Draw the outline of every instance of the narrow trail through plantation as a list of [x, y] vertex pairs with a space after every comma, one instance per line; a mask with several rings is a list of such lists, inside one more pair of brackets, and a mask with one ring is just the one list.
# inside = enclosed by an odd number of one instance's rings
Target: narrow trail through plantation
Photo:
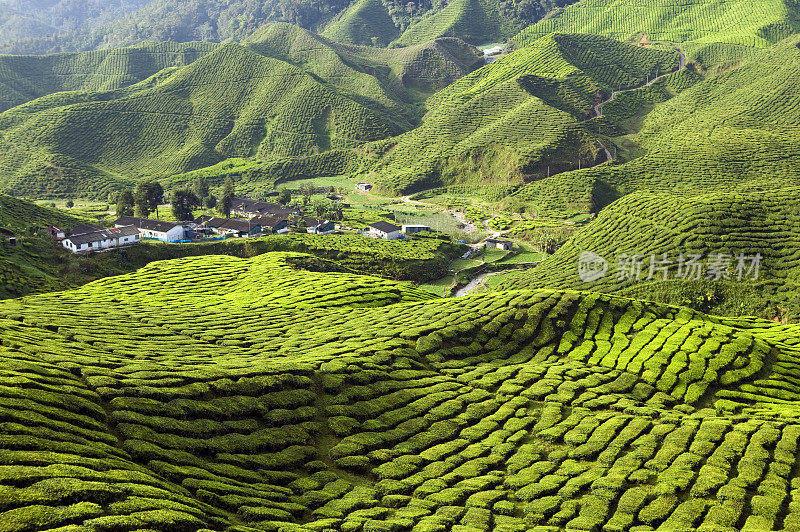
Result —
[[614, 91], [612, 92], [610, 97], [603, 101], [595, 105], [594, 109], [595, 113], [595, 116], [583, 122], [587, 122], [595, 118], [599, 118], [603, 116], [603, 112], [602, 109], [604, 105], [613, 101], [620, 94], [632, 92], [651, 86], [661, 79], [665, 77], [681, 71], [685, 69], [687, 64], [685, 53], [679, 48], [679, 65], [677, 70], [674, 70], [655, 77], [651, 80], [644, 84], [636, 87]]

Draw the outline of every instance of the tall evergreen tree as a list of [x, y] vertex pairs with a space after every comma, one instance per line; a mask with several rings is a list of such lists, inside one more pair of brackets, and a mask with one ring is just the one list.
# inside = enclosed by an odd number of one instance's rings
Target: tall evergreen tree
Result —
[[195, 193], [187, 189], [179, 189], [174, 191], [170, 199], [173, 214], [176, 220], [181, 221], [193, 220], [193, 210], [201, 205], [201, 202]]
[[133, 192], [129, 189], [126, 189], [118, 194], [117, 198], [116, 213], [117, 216], [133, 216], [135, 203]]
[[235, 194], [235, 188], [232, 180], [229, 176], [225, 181], [222, 194], [217, 203], [217, 208], [220, 213], [227, 218], [230, 217], [231, 209]]
[[192, 188], [192, 192], [202, 201], [210, 195], [209, 185], [205, 177], [201, 175], [196, 177], [193, 183]]

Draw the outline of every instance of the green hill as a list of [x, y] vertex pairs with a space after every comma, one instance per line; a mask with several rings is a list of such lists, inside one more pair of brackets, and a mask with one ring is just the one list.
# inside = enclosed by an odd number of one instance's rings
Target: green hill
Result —
[[[735, 68], [703, 78], [690, 71], [667, 77], [645, 90], [623, 94], [603, 108], [604, 118], [593, 121], [595, 127], [607, 132], [604, 141], [609, 148], [619, 146], [618, 164], [594, 168], [570, 175], [557, 176], [549, 185], [546, 181], [525, 186], [514, 197], [523, 203], [536, 204], [554, 188], [562, 188], [562, 182], [576, 183], [579, 193], [599, 182], [611, 199], [636, 190], [686, 195], [702, 194], [719, 188], [747, 191], [756, 187], [780, 188], [799, 185], [797, 168], [800, 163], [797, 140], [800, 135], [800, 116], [787, 110], [800, 106], [798, 83], [800, 76], [800, 37], [794, 36], [766, 50], [755, 53]], [[608, 201], [600, 201], [596, 207], [603, 207]]]
[[48, 94], [64, 91], [109, 91], [137, 83], [165, 69], [187, 65], [213, 50], [215, 45], [203, 43], [180, 44], [160, 43], [113, 50], [42, 56], [20, 56], [0, 55], [0, 112]]
[[497, 11], [497, 4], [493, 4], [479, 0], [455, 0], [446, 5], [441, 11], [434, 13], [410, 26], [393, 44], [397, 46], [402, 46], [424, 42], [442, 36], [458, 37], [474, 44], [479, 44], [496, 40], [500, 37], [508, 37], [502, 32], [499, 13]]
[[387, 9], [381, 0], [359, 0], [342, 13], [340, 17], [325, 28], [322, 35], [335, 41], [348, 44], [359, 45], [386, 46], [400, 35]]
[[[453, 7], [443, 2], [418, 2], [410, 4], [401, 0], [373, 1], [327, 0], [319, 2], [307, 2], [299, 0], [139, 0], [104, 2], [91, 0], [87, 6], [76, 0], [61, 0], [45, 9], [24, 9], [21, 0], [13, 0], [19, 5], [9, 9], [0, 2], [0, 53], [25, 54], [40, 54], [126, 47], [146, 42], [173, 41], [242, 42], [266, 24], [277, 22], [291, 23], [316, 32], [327, 29], [326, 36], [350, 44], [373, 44], [372, 37], [378, 37], [377, 44], [386, 45], [408, 29], [412, 30], [400, 40], [405, 44], [420, 44], [441, 37], [463, 38], [474, 44], [504, 40], [545, 16], [565, 0], [534, 0], [523, 2], [508, 2], [496, 0], [457, 1]], [[60, 11], [64, 15], [58, 20], [52, 19]]]
[[[419, 92], [410, 93], [392, 71], [402, 74], [403, 52], [377, 52], [377, 57], [366, 60], [368, 49], [358, 49], [352, 53], [291, 25], [276, 25], [268, 27], [243, 45], [231, 44], [218, 47], [195, 62], [117, 90], [63, 92], [52, 94], [0, 114], [0, 164], [5, 170], [0, 187], [12, 193], [39, 196], [78, 195], [103, 195], [142, 176], [162, 177], [208, 166], [232, 157], [248, 157], [265, 162], [295, 159], [350, 148], [411, 129]], [[435, 73], [437, 65], [429, 64], [422, 71], [432, 74], [433, 84], [460, 74], [469, 65], [455, 65], [460, 58], [476, 57], [475, 52], [462, 44], [434, 45], [433, 55], [454, 50], [461, 53], [438, 63], [443, 73]]]
[[660, 0], [580, 0], [565, 7], [546, 19], [527, 28], [513, 39], [519, 44], [532, 42], [544, 35], [554, 32], [600, 34], [620, 40], [639, 39], [644, 36], [651, 42], [665, 41], [683, 44], [690, 56], [710, 43], [724, 43], [764, 47], [771, 45], [800, 30], [800, 5], [794, 0], [763, 0], [756, 2], [748, 0], [688, 0], [680, 2]]
[[69, 214], [62, 210], [46, 207], [41, 207], [30, 202], [0, 193], [0, 228], [12, 234], [27, 233], [36, 228], [45, 228], [51, 225], [64, 228], [68, 228], [81, 223], [88, 223], [87, 219]]
[[407, 285], [351, 274], [304, 272], [292, 267], [296, 254], [270, 254], [249, 260], [209, 257], [155, 263], [136, 273], [93, 283], [78, 290], [0, 302], [0, 355], [3, 359], [0, 405], [5, 416], [0, 473], [2, 522], [7, 530], [85, 529], [214, 530], [534, 530], [539, 529], [794, 530], [800, 518], [796, 505], [797, 389], [799, 329], [756, 320], [722, 320], [684, 309], [611, 297], [567, 292], [525, 291], [455, 299], [432, 299]]
[[678, 53], [674, 51], [643, 49], [598, 36], [584, 35], [555, 35], [546, 37], [460, 79], [428, 100], [428, 111], [419, 127], [395, 139], [378, 144], [383, 153], [375, 163], [379, 184], [385, 190], [394, 192], [411, 191], [456, 183], [484, 183], [488, 181], [515, 183], [546, 177], [549, 169], [551, 174], [603, 162], [606, 156], [591, 130], [581, 123], [593, 115], [593, 106], [599, 94], [610, 93], [613, 87], [644, 84], [648, 75], [657, 70], [663, 72], [678, 68]]
[[[589, 226], [577, 232], [564, 246], [533, 270], [514, 272], [502, 277], [496, 286], [498, 290], [530, 288], [580, 289], [662, 301], [730, 315], [756, 314], [765, 316], [795, 319], [800, 315], [800, 266], [798, 254], [800, 227], [800, 188], [743, 193], [709, 193], [683, 198], [670, 194], [632, 193], [606, 207]], [[584, 252], [594, 252], [609, 261], [608, 275], [597, 281], [586, 284], [578, 275], [579, 256]], [[707, 267], [698, 280], [696, 271], [684, 270], [683, 278], [678, 276], [679, 257], [682, 252], [687, 260], [690, 255], [702, 255]], [[738, 257], [743, 254], [747, 257], [762, 256], [757, 281], [748, 271], [753, 262], [747, 260], [741, 281], [737, 273]], [[723, 254], [727, 279], [709, 270], [718, 254]], [[659, 268], [665, 252], [669, 256], [669, 280], [664, 280], [663, 270]], [[631, 270], [629, 262], [617, 262], [626, 255], [637, 255], [640, 266]], [[654, 275], [649, 279], [651, 259], [655, 255]], [[628, 276], [639, 268], [640, 274]]]

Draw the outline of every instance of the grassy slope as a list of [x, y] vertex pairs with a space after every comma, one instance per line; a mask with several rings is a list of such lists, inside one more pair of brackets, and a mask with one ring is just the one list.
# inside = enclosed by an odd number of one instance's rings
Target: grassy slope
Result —
[[217, 45], [206, 43], [177, 44], [173, 43], [159, 43], [112, 50], [42, 56], [22, 56], [0, 55], [0, 112], [48, 94], [64, 91], [110, 91], [139, 82], [165, 69], [187, 65], [215, 49]]
[[[416, 87], [410, 90], [402, 83], [405, 73], [413, 87], [415, 77], [429, 75], [434, 87], [471, 68], [477, 54], [461, 42], [447, 42], [405, 51], [389, 52], [336, 45], [291, 25], [271, 25], [253, 36], [245, 45], [229, 44], [220, 47], [192, 64], [117, 91], [56, 93], [0, 114], [0, 164], [6, 169], [2, 185], [5, 190], [34, 195], [92, 194], [101, 195], [140, 176], [161, 177], [211, 165], [232, 157], [254, 157], [263, 161], [295, 161], [325, 153], [322, 164], [340, 165], [339, 151], [404, 131], [415, 121], [414, 104], [420, 96]], [[408, 69], [408, 56], [425, 55], [432, 61]]]
[[607, 146], [619, 145], [621, 164], [566, 174], [525, 187], [516, 194], [517, 199], [538, 204], [547, 201], [548, 190], [576, 190], [572, 202], [588, 189], [603, 190], [594, 205], [600, 207], [622, 194], [636, 190], [676, 193], [689, 196], [721, 188], [745, 190], [762, 187], [777, 188], [799, 184], [797, 169], [800, 159], [797, 140], [800, 136], [800, 117], [793, 110], [800, 105], [798, 82], [800, 78], [800, 37], [794, 36], [768, 49], [754, 54], [737, 68], [703, 79], [691, 72], [666, 78], [646, 91], [625, 94], [604, 108], [605, 117], [595, 124], [610, 133]]
[[711, 529], [794, 530], [800, 518], [793, 488], [799, 427], [797, 416], [798, 328], [746, 320], [725, 322], [692, 311], [605, 296], [542, 291], [432, 300], [408, 286], [374, 278], [293, 270], [287, 263], [304, 258], [273, 253], [249, 260], [209, 257], [155, 263], [140, 272], [95, 283], [75, 291], [0, 302], [0, 356], [4, 360], [0, 399], [5, 415], [0, 508], [7, 529], [43, 530], [70, 524], [92, 528], [142, 528], [154, 530], [320, 530], [324, 529], [525, 530], [541, 525], [573, 530], [629, 530], [638, 525], [670, 530]]
[[646, 34], [650, 41], [666, 41], [683, 43], [689, 53], [701, 49], [709, 43], [724, 43], [766, 47], [800, 30], [799, 6], [796, 0], [762, 0], [755, 2], [748, 0], [690, 0], [679, 2], [656, 0], [581, 0], [564, 8], [558, 13], [527, 28], [513, 39], [520, 44], [534, 41], [544, 35], [554, 32], [590, 33], [604, 35], [620, 40], [626, 40]]
[[400, 35], [386, 7], [381, 0], [359, 0], [342, 13], [340, 17], [327, 26], [321, 34], [329, 39], [346, 44], [376, 46], [386, 46]]
[[421, 43], [442, 36], [458, 37], [477, 45], [495, 40], [499, 37], [506, 37], [501, 30], [501, 18], [497, 10], [497, 5], [479, 0], [454, 0], [443, 9], [412, 25], [392, 44], [396, 46], [404, 46]]
[[664, 71], [677, 67], [677, 52], [646, 50], [597, 36], [558, 35], [546, 37], [466, 76], [428, 100], [429, 110], [420, 127], [382, 146], [385, 152], [375, 168], [381, 177], [380, 184], [386, 190], [405, 191], [463, 182], [507, 181], [520, 183], [523, 178], [545, 177], [549, 165], [552, 173], [578, 167], [579, 155], [584, 166], [604, 156], [591, 133], [578, 122], [590, 116], [597, 92], [606, 93], [618, 85], [633, 86], [644, 82], [648, 72], [658, 68]]
[[[564, 246], [535, 269], [507, 275], [494, 287], [499, 290], [538, 287], [590, 290], [663, 301], [731, 315], [756, 314], [771, 317], [800, 317], [800, 265], [797, 254], [800, 230], [800, 188], [744, 193], [711, 193], [682, 198], [667, 194], [633, 193], [611, 204], [586, 228], [578, 232]], [[720, 253], [733, 255], [730, 266], [732, 281], [690, 281], [676, 279], [679, 253], [699, 253], [708, 258]], [[578, 276], [578, 256], [584, 251], [592, 251], [605, 257], [611, 264], [608, 275], [602, 280], [591, 284], [583, 283]], [[759, 252], [763, 257], [759, 282], [738, 282], [733, 275], [739, 253], [752, 256]], [[642, 282], [619, 278], [615, 259], [624, 253], [643, 255]], [[670, 280], [665, 282], [661, 274], [655, 280], [647, 281], [651, 255], [660, 256], [667, 252], [673, 262]]]

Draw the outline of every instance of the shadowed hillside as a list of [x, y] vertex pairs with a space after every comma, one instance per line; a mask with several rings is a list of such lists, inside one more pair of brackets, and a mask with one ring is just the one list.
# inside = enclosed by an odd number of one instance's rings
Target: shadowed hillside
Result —
[[[794, 36], [768, 49], [755, 53], [738, 67], [704, 79], [690, 71], [666, 77], [647, 89], [623, 94], [603, 108], [604, 117], [593, 121], [594, 127], [607, 132], [604, 141], [608, 147], [620, 146], [619, 164], [595, 168], [530, 185], [517, 192], [514, 197], [523, 202], [548, 202], [547, 194], [564, 182], [578, 183], [578, 193], [595, 183], [602, 183], [610, 199], [635, 190], [692, 196], [724, 188], [743, 191], [762, 188], [778, 188], [800, 184], [798, 142], [800, 135], [800, 114], [788, 111], [800, 105], [798, 82], [800, 78], [800, 37]], [[595, 207], [603, 207], [608, 201], [600, 201]]]
[[546, 177], [549, 169], [552, 174], [605, 161], [607, 157], [590, 130], [581, 123], [594, 115], [594, 105], [599, 95], [611, 92], [612, 88], [644, 84], [649, 73], [658, 69], [663, 72], [678, 68], [678, 52], [665, 50], [646, 50], [598, 36], [556, 35], [546, 37], [466, 76], [432, 97], [427, 104], [429, 110], [419, 128], [378, 146], [385, 152], [376, 165], [381, 187], [390, 192], [411, 191], [454, 183], [500, 181], [514, 183]]
[[[0, 186], [11, 193], [53, 196], [72, 194], [102, 196], [140, 176], [162, 177], [212, 165], [230, 157], [251, 157], [265, 162], [310, 157], [330, 151], [335, 165], [337, 152], [404, 132], [416, 119], [417, 88], [430, 90], [466, 72], [477, 59], [477, 53], [459, 41], [394, 52], [340, 47], [292, 25], [273, 25], [263, 30], [244, 45], [230, 44], [221, 46], [194, 62], [122, 89], [85, 92], [54, 93], [0, 114], [0, 165], [6, 169]], [[408, 66], [417, 54], [428, 55], [433, 61]], [[435, 61], [442, 53], [448, 59]], [[415, 89], [409, 92], [406, 82]]]

